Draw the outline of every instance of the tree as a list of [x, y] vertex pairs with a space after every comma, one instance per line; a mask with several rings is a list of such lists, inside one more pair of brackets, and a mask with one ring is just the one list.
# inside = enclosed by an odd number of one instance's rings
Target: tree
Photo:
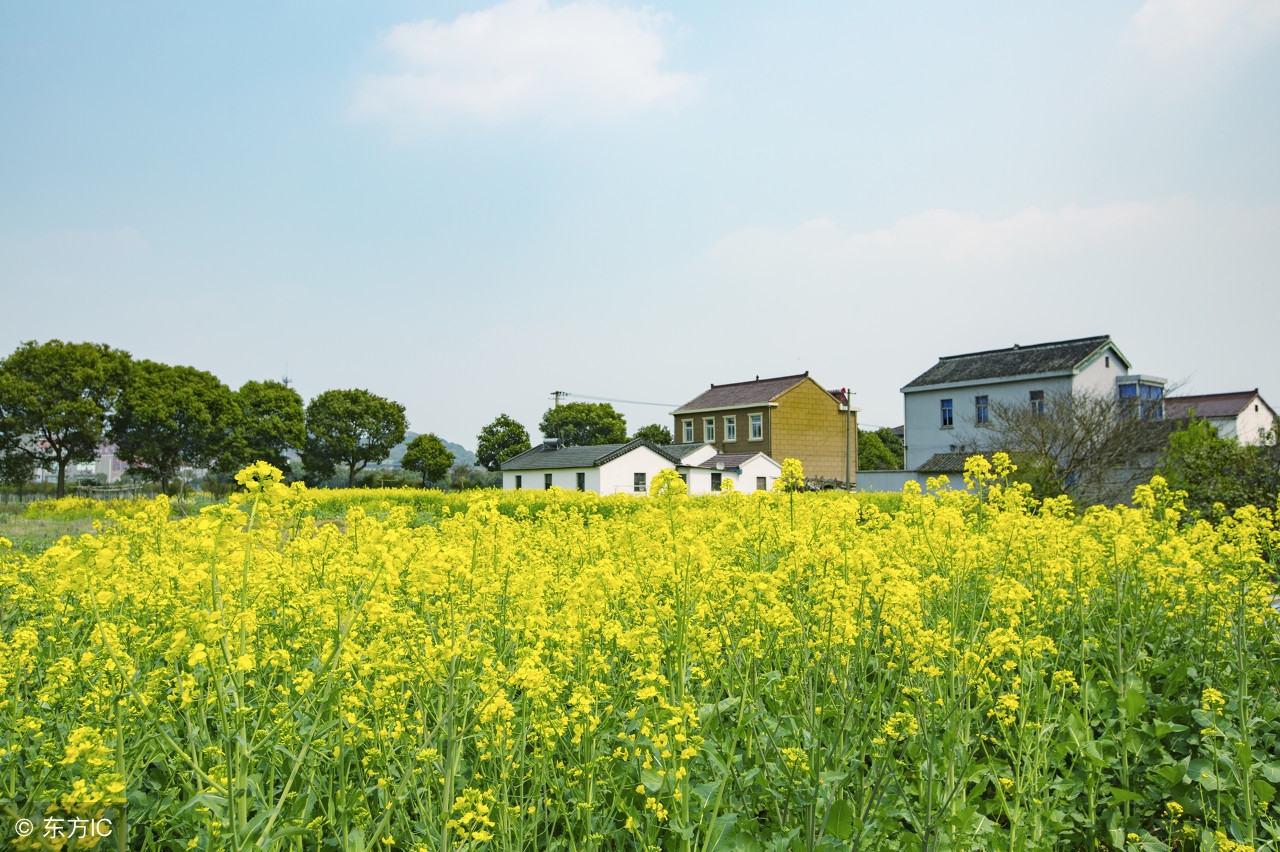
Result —
[[1229, 513], [1245, 505], [1275, 506], [1280, 488], [1280, 451], [1275, 430], [1265, 437], [1261, 445], [1243, 445], [1234, 439], [1221, 437], [1211, 422], [1192, 417], [1170, 435], [1167, 446], [1156, 471], [1167, 480], [1170, 487], [1188, 493], [1185, 502], [1188, 509], [1200, 516], [1213, 516], [1215, 504], [1222, 504], [1222, 509]]
[[443, 441], [433, 433], [416, 436], [409, 444], [401, 463], [404, 469], [422, 473], [422, 483], [425, 488], [429, 481], [441, 480], [448, 473], [455, 457], [445, 446]]
[[632, 437], [632, 440], [639, 439], [645, 439], [652, 443], [660, 446], [674, 444], [672, 435], [669, 429], [665, 426], [657, 424], [651, 424], [638, 428]]
[[1171, 427], [1168, 422], [1140, 416], [1140, 411], [1123, 406], [1112, 396], [1071, 391], [1047, 394], [1043, 409], [1023, 403], [991, 400], [988, 425], [974, 427], [968, 444], [977, 452], [1008, 452], [1018, 465], [1018, 479], [1030, 483], [1039, 496], [1069, 495], [1078, 502], [1115, 504], [1129, 499], [1135, 487], [1149, 480]]
[[64, 496], [68, 465], [96, 460], [106, 427], [106, 421], [120, 395], [130, 355], [102, 344], [73, 343], [51, 340], [43, 344], [27, 341], [0, 363], [0, 427], [14, 451], [27, 455], [35, 466], [57, 470], [57, 496]]
[[902, 470], [904, 463], [904, 454], [902, 438], [886, 427], [882, 427], [873, 431], [866, 431], [859, 429], [858, 437], [857, 458], [858, 470]]
[[499, 471], [502, 463], [531, 448], [528, 433], [522, 425], [504, 413], [499, 415], [494, 421], [484, 427], [477, 437], [477, 461], [486, 469], [491, 472]]
[[306, 436], [302, 458], [308, 472], [321, 478], [333, 476], [336, 465], [343, 464], [347, 469], [348, 487], [353, 487], [356, 474], [369, 464], [384, 461], [394, 446], [403, 440], [407, 427], [404, 406], [361, 389], [327, 391], [314, 398], [307, 407], [305, 414]]
[[596, 403], [576, 402], [557, 406], [547, 410], [538, 426], [545, 437], [560, 439], [565, 446], [579, 446], [621, 443], [626, 441], [626, 419], [608, 403]]
[[241, 417], [233, 392], [214, 375], [188, 366], [172, 366], [145, 360], [132, 363], [115, 412], [110, 421], [109, 437], [117, 446], [117, 455], [129, 465], [131, 471], [146, 479], [158, 480], [165, 492], [182, 467], [204, 468], [225, 465], [224, 457], [233, 451]]
[[289, 470], [288, 452], [302, 449], [306, 440], [305, 412], [302, 398], [294, 389], [280, 381], [247, 381], [235, 395], [241, 412], [241, 428], [238, 439], [236, 470], [256, 461], [266, 461], [284, 471]]

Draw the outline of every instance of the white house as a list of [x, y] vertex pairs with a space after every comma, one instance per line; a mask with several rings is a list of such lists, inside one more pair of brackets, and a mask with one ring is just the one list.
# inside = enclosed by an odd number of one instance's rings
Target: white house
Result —
[[664, 469], [676, 469], [689, 485], [691, 494], [703, 494], [721, 490], [725, 478], [732, 480], [739, 491], [749, 491], [770, 487], [780, 472], [780, 465], [762, 453], [718, 454], [713, 446], [703, 443], [658, 446], [643, 439], [636, 439], [625, 444], [564, 447], [558, 440], [550, 439], [502, 464], [503, 488], [509, 490], [558, 488], [607, 494], [626, 493], [638, 495], [647, 494], [654, 475]]
[[1223, 438], [1234, 438], [1243, 444], [1259, 444], [1266, 434], [1276, 427], [1277, 414], [1260, 395], [1257, 388], [1249, 391], [1240, 392], [1168, 397], [1165, 401], [1165, 418], [1172, 420], [1180, 420], [1193, 416], [1210, 421]]
[[726, 480], [732, 482], [735, 490], [742, 492], [750, 492], [769, 489], [781, 472], [781, 464], [763, 453], [718, 453], [698, 461], [687, 460], [676, 468], [687, 483], [691, 494], [708, 494], [722, 491]]
[[1119, 400], [1133, 400], [1144, 417], [1162, 419], [1165, 379], [1131, 373], [1131, 364], [1107, 335], [947, 356], [903, 387], [905, 426], [906, 471], [918, 471], [935, 455], [963, 455], [976, 449], [971, 445], [974, 428], [990, 423], [994, 404], [1023, 405], [1041, 409], [1056, 396], [1079, 392], [1097, 395], [1115, 394]]

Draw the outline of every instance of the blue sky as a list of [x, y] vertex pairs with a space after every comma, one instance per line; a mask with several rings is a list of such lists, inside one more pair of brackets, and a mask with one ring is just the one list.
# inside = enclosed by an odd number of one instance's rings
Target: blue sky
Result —
[[[1198, 393], [1255, 388], [1280, 404], [1280, 367], [1272, 332], [1280, 299], [1280, 0], [1160, 0], [1063, 4], [669, 3], [515, 1], [496, 4], [426, 3], [181, 5], [11, 4], [0, 15], [0, 231], [1, 351], [29, 339], [101, 340], [143, 357], [209, 369], [231, 385], [289, 374], [305, 398], [330, 388], [363, 387], [405, 403], [412, 426], [473, 447], [475, 433], [501, 411], [534, 431], [551, 391], [677, 404], [715, 383], [808, 370], [827, 386], [853, 386], [867, 425], [901, 423], [901, 386], [945, 354], [1110, 332], [1138, 371], [1165, 376]], [[664, 407], [620, 406], [633, 426], [670, 420]]]

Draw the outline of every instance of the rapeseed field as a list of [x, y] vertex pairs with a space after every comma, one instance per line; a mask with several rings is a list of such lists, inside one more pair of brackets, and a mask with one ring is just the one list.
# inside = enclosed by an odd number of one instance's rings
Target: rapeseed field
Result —
[[1075, 509], [1064, 498], [1034, 501], [999, 457], [969, 461], [970, 491], [909, 489], [891, 500], [789, 491], [688, 498], [675, 474], [657, 477], [649, 498], [552, 492], [473, 492], [430, 504], [354, 493], [338, 518], [316, 513], [317, 497], [261, 462], [240, 473], [241, 492], [188, 518], [173, 519], [165, 497], [106, 511], [95, 532], [25, 556], [0, 539], [0, 792], [3, 826], [56, 813], [114, 816], [109, 837], [3, 837], [20, 848], [126, 848], [144, 850], [638, 850], [1275, 849], [1275, 785], [1280, 782], [1274, 510], [1265, 507], [1192, 523], [1160, 479], [1138, 490], [1132, 507]]

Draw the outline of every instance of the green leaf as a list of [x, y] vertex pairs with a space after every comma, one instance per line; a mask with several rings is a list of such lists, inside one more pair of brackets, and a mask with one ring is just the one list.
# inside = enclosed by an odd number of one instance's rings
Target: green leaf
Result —
[[846, 800], [835, 800], [828, 809], [826, 819], [826, 832], [841, 840], [848, 840], [852, 833], [853, 809]]
[[654, 793], [658, 792], [663, 786], [665, 779], [652, 769], [641, 769], [641, 781], [643, 785], [649, 792]]
[[1261, 770], [1266, 779], [1271, 782], [1280, 782], [1280, 763], [1270, 763], [1262, 765]]
[[1145, 797], [1143, 795], [1113, 786], [1107, 788], [1107, 795], [1114, 803], [1121, 804], [1127, 802], [1143, 801]]
[[1255, 779], [1252, 783], [1252, 787], [1254, 791], [1256, 800], [1262, 803], [1269, 803], [1275, 800], [1275, 787], [1261, 779]]
[[1221, 784], [1214, 770], [1214, 762], [1204, 759], [1198, 759], [1191, 762], [1187, 774], [1191, 777], [1192, 781], [1199, 784], [1207, 791], [1215, 791], [1221, 788]]

